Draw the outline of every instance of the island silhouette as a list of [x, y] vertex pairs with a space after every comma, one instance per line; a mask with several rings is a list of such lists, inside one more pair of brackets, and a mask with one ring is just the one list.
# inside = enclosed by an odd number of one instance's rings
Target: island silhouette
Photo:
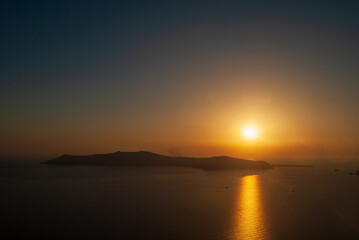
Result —
[[123, 152], [120, 151], [112, 153], [104, 154], [82, 155], [63, 155], [57, 158], [42, 162], [43, 164], [66, 165], [85, 165], [106, 166], [129, 167], [188, 167], [212, 170], [237, 169], [268, 169], [273, 167], [270, 164], [264, 161], [255, 161], [224, 156], [218, 156], [203, 158], [205, 157], [175, 157], [162, 155], [146, 151], [130, 152]]

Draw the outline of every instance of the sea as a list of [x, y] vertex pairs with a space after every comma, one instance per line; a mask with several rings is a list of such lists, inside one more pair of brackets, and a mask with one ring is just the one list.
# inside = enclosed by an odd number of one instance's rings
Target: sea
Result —
[[348, 174], [350, 170], [327, 167], [277, 167], [267, 170], [240, 170], [210, 171], [192, 168], [131, 168], [88, 166], [58, 166], [38, 164], [25, 164], [13, 166], [0, 166], [0, 239], [91, 239], [186, 240], [249, 240], [344, 239], [359, 239], [359, 176]]

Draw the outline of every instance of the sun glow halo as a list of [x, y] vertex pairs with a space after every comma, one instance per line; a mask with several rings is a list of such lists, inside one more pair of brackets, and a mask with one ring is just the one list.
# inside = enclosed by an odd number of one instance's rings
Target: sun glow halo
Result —
[[242, 128], [242, 134], [245, 138], [250, 140], [258, 138], [258, 132], [257, 128], [256, 128], [252, 126], [249, 126]]

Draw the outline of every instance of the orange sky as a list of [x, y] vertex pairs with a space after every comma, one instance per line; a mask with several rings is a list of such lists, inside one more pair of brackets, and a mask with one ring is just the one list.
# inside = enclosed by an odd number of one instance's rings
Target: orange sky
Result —
[[[44, 119], [18, 124], [12, 128], [5, 129], [1, 139], [1, 151], [4, 155], [17, 156], [38, 156], [53, 157], [64, 153], [79, 154], [106, 153], [120, 150], [125, 151], [148, 150], [164, 154], [197, 156], [226, 155], [245, 158], [270, 160], [281, 159], [354, 158], [358, 156], [359, 128], [355, 126], [353, 115], [339, 103], [323, 104], [323, 100], [316, 102], [315, 89], [297, 89], [289, 83], [294, 78], [301, 78], [297, 72], [293, 73], [273, 68], [260, 74], [255, 71], [236, 71], [223, 74], [205, 73], [201, 77], [206, 79], [207, 85], [195, 90], [180, 84], [175, 91], [181, 93], [173, 99], [169, 98], [170, 103], [159, 106], [151, 106], [147, 109], [141, 107], [123, 115], [115, 111], [92, 116], [68, 116], [60, 121]], [[241, 135], [240, 129], [248, 125], [255, 125], [259, 131], [259, 138], [249, 141]], [[330, 96], [324, 96], [324, 101], [331, 101]], [[244, 78], [246, 84], [241, 83]], [[269, 84], [267, 79], [272, 79]]]
[[[173, 155], [198, 156], [227, 155], [244, 158], [269, 160], [324, 159], [359, 159], [359, 124], [358, 19], [357, 9], [349, 4], [301, 2], [274, 5], [270, 2], [240, 1], [207, 2], [198, 5], [183, 2], [149, 3], [119, 1], [110, 5], [105, 4], [59, 3], [59, 8], [43, 4], [33, 8], [14, 3], [13, 10], [5, 11], [0, 46], [1, 53], [0, 90], [0, 157], [55, 157], [62, 154], [85, 154], [144, 150]], [[242, 138], [237, 130], [247, 125], [256, 125], [260, 131], [259, 138], [250, 142]]]

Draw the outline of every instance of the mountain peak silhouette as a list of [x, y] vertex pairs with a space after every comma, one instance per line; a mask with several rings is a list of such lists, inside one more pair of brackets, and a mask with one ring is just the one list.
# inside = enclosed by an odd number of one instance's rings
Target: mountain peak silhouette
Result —
[[69, 155], [65, 154], [60, 156], [60, 157], [43, 162], [44, 164], [67, 165], [88, 165], [107, 166], [130, 167], [191, 167], [196, 168], [217, 170], [224, 169], [268, 169], [273, 167], [269, 163], [262, 161], [254, 161], [230, 157], [228, 156], [217, 156], [204, 158], [196, 157], [174, 157], [162, 155], [146, 151], [126, 152], [117, 151], [117, 152], [105, 154], [81, 155]]

